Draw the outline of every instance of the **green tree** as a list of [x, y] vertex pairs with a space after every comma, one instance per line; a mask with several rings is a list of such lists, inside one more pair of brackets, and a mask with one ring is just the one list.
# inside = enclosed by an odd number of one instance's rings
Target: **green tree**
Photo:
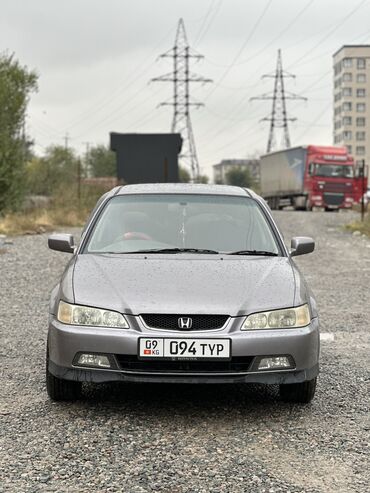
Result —
[[189, 183], [191, 179], [191, 176], [189, 172], [186, 168], [179, 166], [179, 181], [182, 183]]
[[37, 90], [37, 76], [35, 72], [29, 70], [14, 59], [14, 55], [0, 54], [0, 212], [6, 209], [15, 209], [21, 202], [24, 190], [24, 169], [28, 151], [26, 137], [24, 133], [25, 115], [31, 92]]
[[206, 184], [209, 182], [209, 177], [206, 175], [200, 175], [194, 180], [196, 184], [197, 183]]
[[239, 166], [235, 166], [226, 172], [225, 178], [228, 185], [231, 185], [243, 187], [248, 187], [248, 188], [252, 187], [254, 182], [250, 172], [248, 169]]
[[93, 177], [100, 177], [117, 176], [117, 172], [116, 157], [115, 153], [103, 145], [98, 145], [91, 148], [88, 153], [86, 157], [87, 166], [89, 171]]
[[48, 147], [43, 157], [37, 157], [32, 159], [27, 165], [26, 171], [28, 190], [30, 194], [45, 195], [52, 195], [63, 186], [71, 185], [77, 182], [79, 170], [79, 162], [73, 151], [62, 146], [55, 145]]

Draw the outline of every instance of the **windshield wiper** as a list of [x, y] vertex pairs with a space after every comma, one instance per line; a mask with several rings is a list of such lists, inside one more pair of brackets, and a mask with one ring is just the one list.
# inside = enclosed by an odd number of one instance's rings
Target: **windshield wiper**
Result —
[[278, 254], [274, 252], [269, 251], [257, 250], [239, 250], [241, 251], [228, 252], [228, 255], [247, 255], [266, 256], [278, 256]]
[[208, 249], [186, 248], [179, 248], [174, 248], [151, 249], [144, 250], [146, 249], [134, 251], [122, 252], [121, 253], [129, 254], [162, 253], [166, 254], [189, 253], [212, 254], [219, 254], [219, 252], [215, 250]]

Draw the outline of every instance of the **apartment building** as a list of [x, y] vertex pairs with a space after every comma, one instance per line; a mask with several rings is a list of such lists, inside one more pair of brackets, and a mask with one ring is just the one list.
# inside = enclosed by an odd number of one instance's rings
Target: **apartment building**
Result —
[[370, 165], [370, 45], [343, 45], [333, 56], [334, 80], [334, 145], [345, 145], [350, 153], [354, 158], [355, 162], [358, 166], [364, 158], [366, 164]]

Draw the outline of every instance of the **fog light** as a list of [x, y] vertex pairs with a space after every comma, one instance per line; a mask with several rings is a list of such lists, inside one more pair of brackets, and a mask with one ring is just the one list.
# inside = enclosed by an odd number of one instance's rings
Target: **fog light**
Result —
[[79, 357], [77, 361], [77, 365], [87, 366], [91, 367], [95, 367], [110, 368], [111, 366], [109, 359], [106, 355], [92, 354], [88, 354], [84, 353], [79, 356]]
[[267, 370], [272, 369], [270, 370], [292, 368], [292, 365], [289, 358], [286, 356], [279, 356], [277, 357], [267, 357], [261, 358], [261, 359], [258, 365], [258, 370]]

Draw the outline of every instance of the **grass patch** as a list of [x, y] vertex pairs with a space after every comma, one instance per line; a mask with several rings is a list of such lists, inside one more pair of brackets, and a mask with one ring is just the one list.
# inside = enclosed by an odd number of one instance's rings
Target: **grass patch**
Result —
[[100, 196], [107, 191], [107, 187], [86, 185], [81, 186], [80, 200], [77, 199], [75, 186], [61, 186], [54, 193], [48, 206], [37, 208], [31, 210], [16, 212], [10, 212], [0, 217], [0, 234], [12, 236], [26, 234], [38, 234], [54, 230], [60, 227], [79, 227], [83, 226]]
[[364, 222], [360, 221], [356, 221], [346, 225], [345, 229], [353, 232], [356, 231], [362, 232], [360, 233], [365, 234], [370, 237], [370, 212], [368, 212], [365, 216]]
[[86, 209], [79, 210], [75, 209], [54, 208], [52, 209], [39, 209], [27, 212], [9, 213], [0, 219], [0, 234], [12, 236], [26, 234], [38, 234], [53, 230], [59, 227], [79, 227], [84, 224], [90, 211]]

